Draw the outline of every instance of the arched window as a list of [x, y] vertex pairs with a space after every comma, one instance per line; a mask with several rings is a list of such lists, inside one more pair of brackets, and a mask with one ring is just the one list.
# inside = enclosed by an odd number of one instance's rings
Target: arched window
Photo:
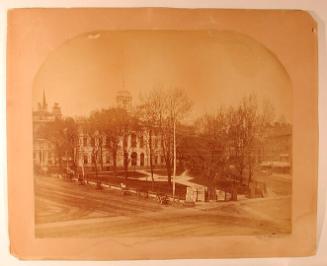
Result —
[[140, 166], [144, 166], [144, 153], [141, 153], [140, 156]]
[[124, 167], [128, 167], [129, 163], [129, 156], [127, 152], [125, 152], [124, 155]]
[[131, 162], [132, 166], [136, 166], [137, 164], [137, 153], [135, 152], [134, 151], [131, 155]]
[[88, 164], [88, 156], [86, 155], [85, 154], [83, 160], [84, 158], [84, 164]]

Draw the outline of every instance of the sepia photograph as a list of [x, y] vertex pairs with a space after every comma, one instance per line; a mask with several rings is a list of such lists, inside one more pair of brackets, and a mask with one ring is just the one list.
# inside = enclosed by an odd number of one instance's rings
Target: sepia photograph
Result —
[[10, 10], [8, 14], [7, 87], [8, 190], [10, 251], [14, 256], [24, 259], [134, 260], [139, 259], [197, 259], [308, 256], [314, 254], [316, 249], [318, 148], [317, 24], [309, 12], [296, 10], [258, 10], [143, 8], [32, 8]]
[[35, 75], [33, 86], [33, 147], [35, 206], [35, 235], [41, 238], [65, 237], [134, 236], [165, 237], [276, 234], [287, 234], [291, 232], [292, 160], [292, 86], [286, 69], [274, 54], [254, 39], [240, 33], [229, 31], [156, 31], [102, 31], [88, 32], [72, 38], [50, 53]]

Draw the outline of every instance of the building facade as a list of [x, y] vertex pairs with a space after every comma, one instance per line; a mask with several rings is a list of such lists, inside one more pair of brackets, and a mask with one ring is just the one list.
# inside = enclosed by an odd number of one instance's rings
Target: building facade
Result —
[[[117, 143], [117, 148], [114, 155], [109, 136], [102, 135], [95, 138], [89, 134], [84, 129], [83, 123], [80, 123], [79, 128], [78, 144], [76, 148], [76, 159], [78, 165], [87, 169], [94, 168], [94, 152], [97, 148], [99, 154], [98, 157], [98, 164], [101, 165], [102, 170], [112, 170], [115, 165], [119, 169], [123, 169], [126, 167], [133, 169], [142, 169], [151, 167], [150, 166], [149, 136], [146, 130], [142, 129], [136, 130], [129, 130], [125, 135], [119, 136]], [[158, 168], [165, 166], [165, 161], [161, 144], [161, 139], [160, 135], [155, 133], [152, 137], [152, 163], [153, 167]], [[128, 112], [133, 112], [132, 97], [128, 91], [119, 91], [116, 98], [116, 107], [124, 109]], [[101, 137], [101, 141], [96, 139]]]
[[265, 136], [266, 135], [263, 145], [262, 150], [262, 165], [264, 168], [268, 168], [278, 172], [285, 173], [291, 173], [292, 167], [292, 128], [291, 124], [285, 123], [281, 123], [277, 122], [266, 128]]
[[[98, 150], [97, 163], [99, 170], [108, 171], [113, 170], [114, 166], [118, 169], [123, 169], [127, 166], [130, 169], [142, 169], [150, 167], [150, 162], [149, 137], [146, 130], [130, 130], [124, 135], [118, 137], [116, 150], [114, 155], [109, 136], [99, 135], [95, 138], [94, 135], [90, 135], [85, 128], [86, 127], [83, 121], [76, 121], [78, 126], [78, 133], [76, 145], [73, 156], [68, 158], [63, 158], [67, 165], [72, 165], [74, 161], [78, 166], [88, 170], [94, 170], [95, 166], [94, 161], [94, 151]], [[54, 144], [49, 140], [37, 137], [38, 130], [43, 126], [58, 119], [63, 119], [59, 104], [55, 103], [50, 113], [48, 107], [46, 100], [45, 94], [43, 94], [43, 102], [38, 104], [37, 110], [33, 111], [33, 131], [34, 135], [33, 142], [33, 153], [34, 165], [46, 172], [50, 167], [58, 166], [59, 160]], [[162, 151], [160, 134], [155, 134], [152, 137], [152, 165], [158, 168], [166, 165]], [[116, 102], [116, 107], [125, 109], [128, 113], [133, 111], [132, 102], [132, 98], [128, 91], [121, 91], [117, 93]]]
[[58, 163], [58, 159], [56, 155], [55, 145], [52, 142], [45, 138], [40, 138], [37, 134], [40, 128], [52, 122], [56, 119], [61, 119], [62, 117], [61, 109], [58, 103], [54, 103], [51, 111], [48, 111], [48, 105], [46, 99], [45, 92], [43, 92], [43, 97], [42, 102], [38, 103], [37, 110], [33, 111], [33, 158], [34, 166], [43, 171], [47, 171], [50, 166], [54, 166]]
[[[97, 146], [93, 137], [81, 132], [79, 136], [78, 146], [76, 148], [76, 160], [78, 161], [78, 165], [87, 168], [94, 168], [94, 151], [98, 149], [97, 163], [101, 166], [102, 170], [112, 170], [115, 164], [118, 169], [123, 169], [126, 165], [130, 168], [135, 169], [150, 168], [150, 152], [148, 144], [148, 134], [144, 131], [132, 131], [124, 136], [119, 137], [117, 148], [115, 156], [111, 147], [109, 137], [103, 135], [97, 138], [101, 138], [101, 144]], [[157, 168], [165, 165], [164, 157], [162, 152], [160, 136], [152, 136], [153, 145], [152, 152], [152, 165]], [[116, 163], [114, 161], [116, 156]]]

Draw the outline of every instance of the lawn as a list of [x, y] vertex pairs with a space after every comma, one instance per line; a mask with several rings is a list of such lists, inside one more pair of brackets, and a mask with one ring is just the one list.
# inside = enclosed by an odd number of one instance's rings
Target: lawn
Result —
[[[155, 175], [163, 176], [167, 176], [167, 169], [163, 168], [159, 168], [161, 169], [154, 169], [153, 172]], [[177, 168], [176, 170], [176, 174], [177, 176], [182, 174], [184, 171], [184, 169], [179, 169]], [[149, 169], [145, 170], [150, 173], [151, 173], [151, 170]]]
[[[126, 179], [123, 177], [116, 177], [109, 175], [102, 174], [98, 176], [103, 184], [115, 185], [120, 186], [121, 183], [126, 184], [127, 188], [134, 189], [138, 191], [145, 191], [166, 194], [172, 196], [173, 192], [172, 186], [169, 186], [167, 181], [155, 181], [153, 184], [149, 176], [148, 181], [144, 180], [132, 179]], [[175, 190], [175, 196], [181, 199], [185, 199], [186, 195], [186, 186], [176, 183]], [[88, 174], [88, 179], [95, 181], [96, 179], [95, 175]]]
[[[125, 177], [126, 173], [124, 170], [117, 170], [116, 172], [116, 176], [115, 173], [112, 171], [98, 171], [99, 175], [103, 176], [120, 177]], [[135, 178], [139, 178], [146, 177], [147, 175], [143, 173], [139, 172], [136, 170], [128, 170], [127, 173], [127, 177]], [[95, 175], [95, 171], [87, 171], [87, 175]]]

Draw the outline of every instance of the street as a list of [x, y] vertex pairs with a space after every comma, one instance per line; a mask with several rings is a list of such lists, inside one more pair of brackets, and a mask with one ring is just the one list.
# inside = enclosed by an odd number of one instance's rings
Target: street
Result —
[[[175, 206], [163, 206], [154, 200], [139, 198], [134, 195], [122, 195], [120, 191], [110, 190], [96, 190], [91, 186], [78, 184], [52, 177], [36, 176], [35, 183], [36, 237], [42, 238], [51, 237], [101, 237], [105, 236], [126, 237], [169, 237], [196, 236], [217, 236], [224, 235], [283, 234], [291, 232], [291, 196], [284, 193], [290, 188], [283, 189], [281, 194], [274, 192], [274, 196], [260, 199], [248, 199], [235, 202], [218, 202], [198, 203], [192, 208], [186, 208], [181, 205]], [[283, 186], [290, 187], [291, 182], [280, 181], [272, 179], [279, 192]]]

